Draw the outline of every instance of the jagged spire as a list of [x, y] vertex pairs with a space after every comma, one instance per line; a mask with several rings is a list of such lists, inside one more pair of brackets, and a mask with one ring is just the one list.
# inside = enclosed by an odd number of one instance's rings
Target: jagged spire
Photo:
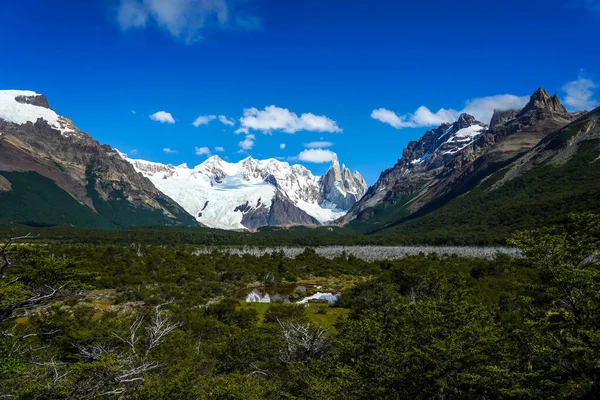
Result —
[[554, 112], [559, 113], [567, 113], [567, 111], [558, 98], [557, 94], [554, 94], [551, 98], [545, 89], [540, 88], [535, 91], [531, 97], [529, 102], [522, 111], [523, 114], [529, 111], [538, 110]]

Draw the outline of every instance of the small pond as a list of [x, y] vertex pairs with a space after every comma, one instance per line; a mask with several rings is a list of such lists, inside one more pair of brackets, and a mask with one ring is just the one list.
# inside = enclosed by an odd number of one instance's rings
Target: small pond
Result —
[[333, 293], [325, 291], [321, 292], [323, 288], [318, 285], [298, 285], [295, 284], [291, 285], [263, 286], [250, 288], [240, 292], [240, 297], [249, 303], [288, 303], [307, 304], [312, 300], [324, 300], [333, 305], [341, 297], [341, 293]]

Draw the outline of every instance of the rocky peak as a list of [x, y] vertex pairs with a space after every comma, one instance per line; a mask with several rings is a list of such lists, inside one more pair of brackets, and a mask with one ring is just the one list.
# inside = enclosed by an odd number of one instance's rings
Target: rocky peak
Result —
[[339, 160], [337, 156], [338, 155], [334, 153], [332, 158], [332, 162], [331, 166], [327, 172], [326, 175], [326, 179], [328, 179], [332, 181], [333, 182], [340, 181], [342, 180], [342, 176], [341, 171]]
[[460, 115], [458, 119], [454, 125], [453, 130], [459, 131], [460, 129], [464, 129], [477, 124], [481, 124], [476, 120], [476, 118], [471, 115], [464, 113]]
[[334, 154], [331, 166], [327, 172], [322, 178], [321, 183], [321, 192], [323, 197], [322, 201], [328, 201], [336, 205], [342, 209], [349, 209], [367, 192], [367, 186], [363, 177], [356, 171], [353, 175], [350, 170], [344, 166], [341, 169], [338, 157]]
[[20, 95], [15, 97], [15, 101], [16, 101], [22, 104], [28, 104], [45, 108], [51, 109], [48, 102], [46, 97], [42, 94], [37, 94], [33, 95]]
[[525, 106], [521, 112], [521, 114], [536, 110], [567, 114], [567, 111], [560, 101], [556, 94], [550, 97], [546, 90], [542, 88], [538, 88], [533, 94], [530, 99], [529, 103]]

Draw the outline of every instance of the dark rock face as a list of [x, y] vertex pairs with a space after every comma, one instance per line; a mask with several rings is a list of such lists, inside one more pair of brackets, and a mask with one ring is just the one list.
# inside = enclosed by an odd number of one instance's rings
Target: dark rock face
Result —
[[493, 130], [499, 127], [504, 125], [508, 122], [516, 118], [520, 111], [515, 110], [499, 111], [495, 110], [492, 118], [490, 124], [490, 130]]
[[[68, 133], [64, 133], [50, 126], [47, 122], [40, 118], [36, 122], [17, 125], [0, 119], [0, 170], [21, 172], [34, 171], [51, 180], [81, 203], [96, 211], [95, 200], [90, 197], [90, 191], [97, 193], [98, 201], [106, 201], [118, 198], [125, 202], [133, 210], [157, 211], [163, 215], [163, 224], [168, 225], [188, 224], [195, 225], [195, 220], [176, 203], [156, 189], [148, 179], [137, 173], [131, 164], [121, 158], [110, 146], [101, 145], [89, 135], [79, 130], [68, 119], [63, 118], [69, 129]], [[44, 96], [23, 96], [15, 98], [20, 102], [50, 108]], [[113, 221], [117, 227], [120, 221]], [[145, 221], [138, 221], [142, 226]]]
[[320, 225], [319, 221], [309, 215], [297, 207], [284, 195], [278, 192], [275, 196], [270, 206], [258, 203], [256, 208], [247, 203], [237, 207], [235, 211], [241, 211], [243, 216], [241, 224], [250, 229], [256, 229], [263, 226], [292, 226], [297, 225], [316, 226]]
[[36, 96], [17, 96], [15, 99], [17, 102], [25, 104], [29, 104], [42, 107], [49, 109], [50, 109], [49, 103], [44, 95], [38, 95]]
[[377, 182], [346, 216], [335, 223], [344, 224], [361, 215], [368, 215], [364, 211], [372, 207], [390, 205], [404, 200], [406, 210], [413, 213], [440, 196], [454, 193], [458, 194], [471, 182], [472, 178], [492, 165], [499, 165], [533, 148], [546, 136], [570, 123], [574, 119], [574, 115], [567, 112], [556, 95], [551, 98], [544, 89], [538, 89], [532, 96], [527, 106], [520, 111], [509, 111], [495, 112], [489, 128], [483, 130], [468, 143], [461, 138], [447, 139], [465, 128], [473, 129], [477, 126], [485, 127], [471, 116], [462, 114], [455, 124], [446, 124], [427, 132], [419, 141], [411, 142], [403, 152], [403, 156], [394, 167], [383, 172]]
[[260, 227], [269, 225], [269, 220], [270, 212], [267, 206], [254, 209], [250, 208], [246, 208], [245, 211], [240, 210], [243, 214], [241, 224], [249, 229], [256, 229]]
[[320, 225], [319, 221], [309, 215], [305, 212], [294, 205], [290, 200], [280, 193], [277, 193], [272, 202], [270, 209], [268, 220], [268, 225], [279, 226], [301, 225], [316, 226]]

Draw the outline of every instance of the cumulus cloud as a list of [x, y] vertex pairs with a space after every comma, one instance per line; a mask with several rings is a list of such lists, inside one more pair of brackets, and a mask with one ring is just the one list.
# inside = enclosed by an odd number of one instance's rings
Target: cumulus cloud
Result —
[[316, 142], [305, 143], [304, 146], [305, 147], [310, 149], [325, 148], [331, 147], [335, 144], [334, 143], [326, 141], [314, 141]]
[[467, 101], [466, 107], [459, 113], [467, 113], [474, 116], [478, 120], [487, 124], [491, 121], [494, 111], [520, 110], [529, 102], [530, 96], [500, 95], [490, 96]]
[[163, 123], [175, 124], [175, 120], [172, 115], [171, 113], [164, 111], [160, 111], [150, 115], [151, 119], [158, 122]]
[[195, 147], [195, 154], [198, 156], [205, 156], [203, 155], [209, 156], [211, 153], [210, 149], [207, 147]]
[[443, 108], [435, 112], [424, 106], [419, 107], [414, 113], [399, 115], [392, 111], [382, 108], [374, 110], [371, 114], [372, 118], [384, 123], [386, 123], [397, 129], [438, 126], [444, 123], [455, 121], [462, 113], [467, 113], [474, 116], [478, 120], [485, 123], [489, 123], [495, 110], [502, 111], [513, 109], [521, 109], [527, 104], [529, 97], [525, 96], [523, 97], [511, 95], [497, 95], [474, 99], [467, 101], [465, 108], [461, 110], [447, 109]]
[[286, 148], [286, 144], [285, 143], [281, 143], [279, 146], [280, 149], [282, 150]]
[[281, 108], [271, 105], [262, 110], [255, 108], [251, 108], [244, 110], [244, 115], [240, 120], [241, 127], [235, 133], [249, 133], [251, 130], [260, 131], [267, 134], [273, 131], [282, 131], [291, 134], [301, 131], [326, 132], [334, 133], [343, 131], [335, 121], [325, 116], [320, 116], [310, 113], [306, 113], [299, 116], [295, 113], [287, 109]]
[[166, 154], [176, 154], [179, 152], [176, 150], [174, 150], [170, 148], [164, 148], [163, 151]]
[[251, 134], [247, 134], [244, 140], [239, 142], [239, 148], [240, 146], [242, 152], [251, 150], [254, 146], [255, 142], [255, 135]]
[[580, 75], [578, 79], [567, 83], [562, 87], [566, 95], [563, 102], [573, 111], [586, 110], [592, 109], [598, 106], [598, 102], [593, 97], [593, 90], [599, 86], [596, 83], [589, 79], [585, 78]]
[[297, 158], [302, 161], [313, 163], [322, 163], [331, 162], [335, 154], [332, 151], [323, 149], [310, 149], [302, 151]]
[[234, 121], [229, 119], [224, 115], [219, 115], [218, 117], [215, 115], [202, 115], [197, 118], [193, 123], [194, 127], [198, 127], [202, 125], [207, 125], [213, 121], [218, 119], [222, 124], [229, 126], [234, 126], [235, 122]]
[[232, 126], [234, 126], [235, 125], [235, 121], [229, 119], [224, 115], [220, 115], [218, 118], [221, 123], [225, 125]]
[[247, 1], [225, 0], [121, 0], [117, 10], [117, 21], [122, 30], [137, 29], [145, 28], [151, 24], [167, 32], [174, 37], [188, 43], [192, 43], [202, 39], [206, 30], [210, 28], [240, 29], [251, 30], [260, 28], [260, 18], [247, 14], [239, 6]]
[[223, 152], [225, 151], [224, 147], [218, 146], [216, 147], [215, 148], [215, 152]]
[[205, 115], [204, 116], [200, 116], [193, 122], [193, 126], [198, 127], [202, 125], [208, 125], [209, 123], [217, 118], [215, 115]]

